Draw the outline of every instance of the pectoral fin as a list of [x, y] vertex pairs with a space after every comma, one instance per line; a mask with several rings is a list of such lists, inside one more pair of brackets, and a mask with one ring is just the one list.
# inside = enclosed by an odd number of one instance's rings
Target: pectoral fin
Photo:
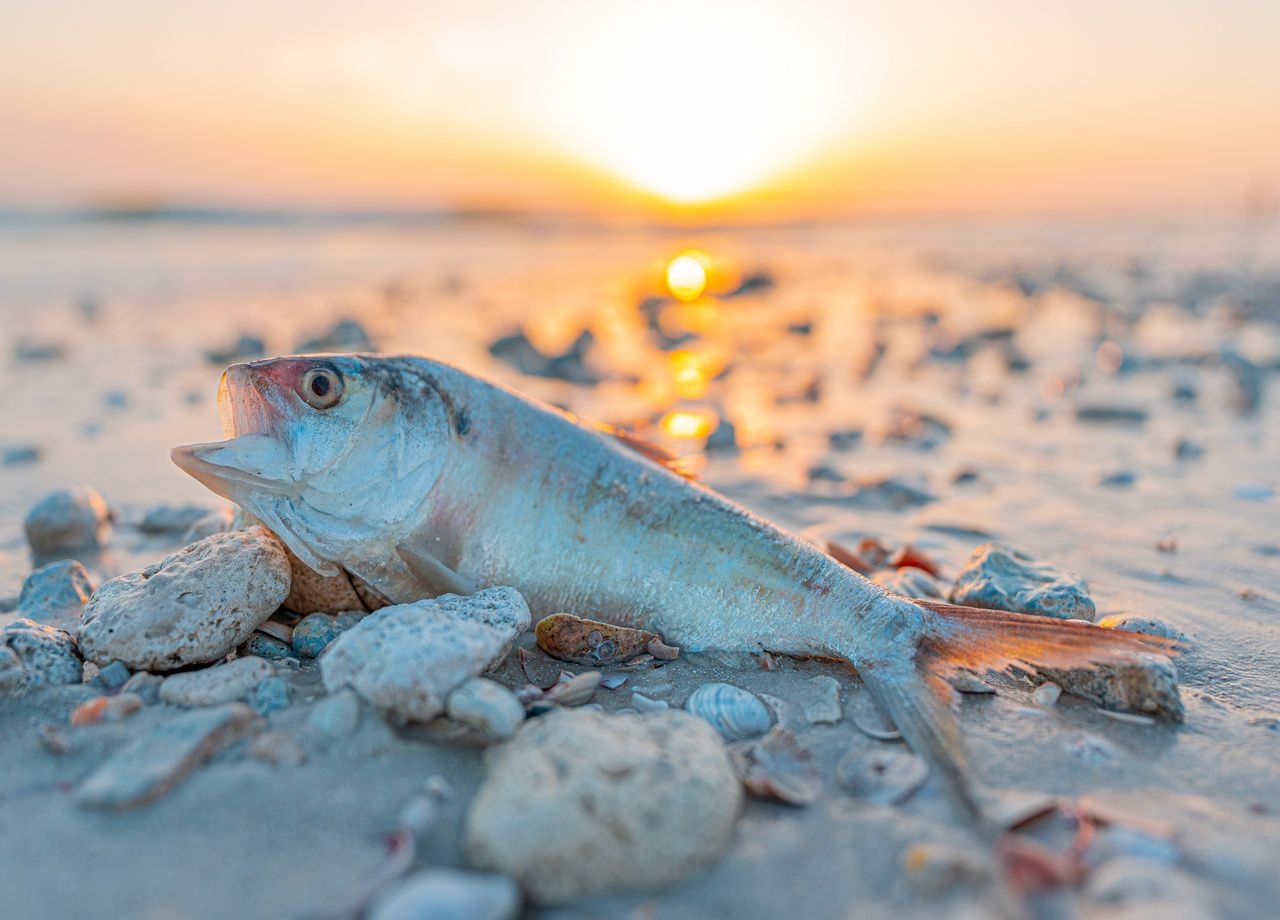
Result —
[[477, 592], [478, 586], [471, 580], [441, 562], [430, 550], [423, 539], [414, 538], [397, 544], [396, 549], [398, 554], [414, 574], [426, 584], [437, 590], [437, 594], [447, 594], [470, 595]]

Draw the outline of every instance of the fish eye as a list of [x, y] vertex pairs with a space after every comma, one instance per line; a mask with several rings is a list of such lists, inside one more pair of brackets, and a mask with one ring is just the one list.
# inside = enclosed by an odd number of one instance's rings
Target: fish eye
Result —
[[318, 367], [307, 371], [300, 380], [299, 394], [306, 403], [317, 410], [324, 410], [332, 407], [340, 401], [343, 391], [342, 378], [335, 369], [327, 367]]

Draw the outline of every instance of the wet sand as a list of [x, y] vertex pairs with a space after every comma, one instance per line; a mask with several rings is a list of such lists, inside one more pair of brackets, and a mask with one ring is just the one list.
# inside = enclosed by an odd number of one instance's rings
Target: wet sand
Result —
[[[290, 352], [343, 318], [357, 319], [381, 350], [425, 353], [492, 376], [585, 416], [635, 428], [684, 456], [710, 485], [784, 526], [851, 545], [867, 534], [891, 546], [911, 542], [939, 563], [948, 583], [977, 544], [1000, 539], [1086, 579], [1100, 615], [1132, 611], [1168, 622], [1196, 641], [1178, 665], [1187, 717], [1182, 725], [1119, 722], [1068, 696], [1047, 712], [1010, 698], [964, 696], [958, 710], [980, 781], [995, 792], [1093, 796], [1176, 828], [1182, 855], [1161, 873], [1166, 889], [1125, 904], [1084, 886], [1054, 904], [1092, 916], [1140, 916], [1166, 898], [1187, 916], [1263, 916], [1280, 895], [1280, 680], [1273, 662], [1280, 643], [1280, 413], [1274, 383], [1280, 364], [1280, 230], [1274, 227], [1011, 227], [783, 228], [701, 233], [462, 223], [411, 228], [66, 227], [7, 234], [2, 276], [5, 420], [0, 448], [37, 447], [39, 459], [0, 467], [0, 598], [15, 596], [32, 566], [20, 522], [44, 492], [82, 481], [102, 491], [118, 516], [110, 546], [86, 563], [99, 581], [160, 558], [178, 543], [136, 531], [143, 510], [162, 503], [216, 503], [168, 462], [168, 447], [218, 436], [213, 394], [222, 367], [204, 356], [247, 333], [263, 338], [269, 354]], [[367, 715], [352, 743], [295, 769], [272, 768], [230, 750], [154, 806], [123, 815], [85, 814], [66, 792], [159, 712], [76, 733], [72, 752], [54, 757], [38, 743], [39, 724], [62, 723], [83, 694], [71, 687], [0, 701], [0, 880], [7, 916], [301, 916], [330, 903], [376, 865], [399, 808], [434, 773], [455, 789], [421, 864], [457, 864], [460, 817], [483, 772], [481, 752], [393, 731]], [[695, 655], [595, 695], [608, 710], [622, 706], [634, 688], [679, 703], [697, 684], [720, 679], [788, 701], [814, 673], [838, 677], [846, 717], [801, 732], [824, 774], [824, 796], [808, 809], [751, 801], [722, 860], [670, 890], [632, 893], [543, 916], [985, 915], [999, 906], [997, 887], [985, 882], [924, 893], [903, 866], [906, 847], [927, 841], [980, 849], [933, 783], [901, 806], [872, 806], [848, 796], [834, 780], [835, 763], [850, 749], [878, 745], [852, 727], [852, 713], [867, 700], [856, 676], [823, 663], [728, 661]], [[560, 355], [588, 328], [595, 344], [559, 369], [590, 384], [524, 374], [489, 346], [519, 328], [544, 355]], [[689, 245], [716, 259], [715, 294], [686, 304], [662, 295], [665, 261]], [[852, 496], [859, 482], [888, 476], [913, 484], [935, 499], [899, 509]], [[670, 413], [734, 425], [736, 449], [707, 451]], [[310, 663], [279, 723], [301, 722], [321, 687]]]

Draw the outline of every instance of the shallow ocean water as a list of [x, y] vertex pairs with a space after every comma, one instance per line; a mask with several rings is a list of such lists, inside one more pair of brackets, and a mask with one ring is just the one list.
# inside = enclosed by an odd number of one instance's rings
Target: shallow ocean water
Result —
[[[87, 561], [98, 578], [129, 570], [174, 548], [127, 526], [152, 504], [216, 501], [168, 462], [169, 446], [219, 437], [214, 393], [222, 367], [204, 356], [248, 333], [265, 339], [267, 354], [288, 353], [342, 319], [358, 320], [382, 351], [423, 353], [496, 378], [586, 417], [633, 428], [681, 455], [712, 486], [785, 527], [849, 543], [865, 535], [921, 547], [952, 577], [976, 545], [997, 538], [1086, 578], [1101, 615], [1129, 610], [1165, 620], [1195, 638], [1197, 648], [1179, 664], [1188, 716], [1183, 728], [1125, 726], [1069, 704], [1046, 720], [995, 700], [966, 704], [962, 717], [982, 775], [998, 786], [1196, 795], [1220, 808], [1223, 831], [1275, 841], [1280, 772], [1280, 391], [1280, 225], [1169, 225], [793, 226], [699, 231], [497, 220], [342, 223], [202, 223], [198, 222], [0, 224], [0, 447], [38, 446], [38, 462], [0, 467], [0, 600], [14, 596], [32, 564], [20, 526], [27, 509], [45, 491], [76, 482], [95, 486], [117, 510], [121, 525], [102, 556]], [[822, 880], [844, 872], [866, 879], [865, 909], [901, 904], [892, 883], [871, 884], [894, 866], [856, 839], [870, 832], [955, 835], [941, 803], [931, 800], [900, 819], [817, 807], [804, 817], [772, 805], [750, 809], [724, 862], [660, 901], [664, 917], [809, 905], [816, 915], [843, 916]], [[574, 370], [600, 379], [590, 385], [526, 374], [490, 353], [490, 343], [519, 330], [545, 355], [564, 353], [586, 329], [594, 340]], [[1244, 884], [1204, 881], [1214, 911], [1243, 917], [1276, 898], [1276, 877], [1243, 870]], [[692, 246], [712, 265], [710, 293], [687, 303], [667, 297], [662, 274], [671, 257]], [[898, 509], [854, 496], [860, 482], [892, 476], [934, 495], [934, 500]], [[1088, 728], [1123, 749], [1121, 761], [1101, 767], [1071, 763], [1061, 738]], [[1079, 408], [1140, 411], [1142, 421], [1087, 421]], [[44, 343], [60, 347], [58, 359], [21, 359], [17, 351]], [[844, 724], [816, 741], [835, 751], [851, 730]], [[749, 678], [785, 683], [791, 670]]]

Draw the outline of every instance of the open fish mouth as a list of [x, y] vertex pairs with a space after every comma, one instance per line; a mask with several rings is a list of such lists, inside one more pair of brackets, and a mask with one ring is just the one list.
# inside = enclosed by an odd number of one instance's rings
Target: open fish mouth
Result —
[[216, 493], [233, 501], [241, 501], [247, 491], [283, 494], [290, 492], [293, 484], [287, 473], [287, 455], [281, 444], [267, 434], [247, 434], [229, 440], [173, 447], [170, 458], [181, 469]]

